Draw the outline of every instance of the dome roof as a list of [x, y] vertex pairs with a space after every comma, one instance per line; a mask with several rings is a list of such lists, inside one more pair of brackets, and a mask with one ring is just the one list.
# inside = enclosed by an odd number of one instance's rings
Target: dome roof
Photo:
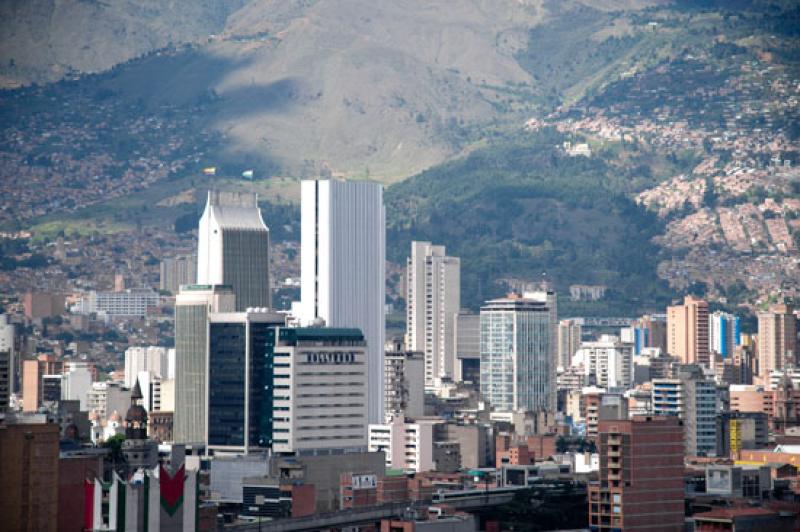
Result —
[[120, 414], [115, 410], [114, 411], [110, 417], [109, 415], [108, 421], [114, 421], [121, 422], [122, 418]]

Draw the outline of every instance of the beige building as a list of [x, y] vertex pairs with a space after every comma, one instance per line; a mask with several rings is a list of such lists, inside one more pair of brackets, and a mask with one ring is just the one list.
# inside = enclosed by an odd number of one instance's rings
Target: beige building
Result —
[[702, 364], [709, 367], [710, 362], [709, 339], [709, 310], [707, 302], [690, 295], [685, 297], [683, 305], [668, 306], [667, 311], [667, 348], [668, 354], [679, 358], [683, 364]]
[[797, 319], [791, 306], [785, 305], [775, 305], [768, 311], [758, 313], [758, 359], [760, 376], [765, 376], [774, 370], [779, 370], [799, 364], [797, 348]]
[[447, 256], [445, 247], [433, 245], [429, 242], [413, 241], [407, 267], [407, 345], [409, 350], [423, 352], [425, 359], [425, 387], [430, 388], [437, 386], [437, 379], [446, 378], [452, 379], [455, 375], [454, 322], [460, 309], [460, 258]]

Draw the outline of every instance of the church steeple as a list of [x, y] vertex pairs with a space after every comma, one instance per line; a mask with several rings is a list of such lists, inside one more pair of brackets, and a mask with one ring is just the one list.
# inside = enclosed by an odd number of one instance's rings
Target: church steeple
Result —
[[125, 419], [126, 426], [125, 431], [126, 439], [143, 440], [147, 440], [147, 421], [148, 417], [145, 408], [139, 403], [143, 398], [138, 378], [131, 392], [131, 405], [127, 412]]

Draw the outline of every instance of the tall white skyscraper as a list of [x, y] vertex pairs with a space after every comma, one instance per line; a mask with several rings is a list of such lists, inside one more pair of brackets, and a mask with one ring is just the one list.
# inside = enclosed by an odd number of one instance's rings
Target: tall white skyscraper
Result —
[[490, 300], [481, 309], [481, 367], [480, 386], [482, 395], [496, 411], [553, 411], [555, 407], [555, 379], [556, 367], [550, 349], [551, 338], [550, 311], [545, 302], [516, 296]]
[[430, 388], [435, 385], [436, 379], [445, 377], [453, 379], [455, 372], [454, 333], [454, 323], [460, 308], [460, 258], [446, 256], [445, 247], [433, 245], [429, 242], [414, 241], [411, 245], [411, 255], [408, 259], [407, 268], [407, 342], [410, 350], [423, 352], [425, 357], [425, 386]]
[[301, 289], [300, 320], [308, 326], [321, 318], [329, 327], [357, 327], [363, 332], [367, 345], [368, 385], [368, 420], [379, 424], [383, 417], [383, 388], [385, 323], [385, 215], [382, 186], [374, 182], [333, 180], [304, 180], [301, 184]]
[[242, 311], [248, 308], [271, 307], [271, 297], [269, 277], [269, 231], [262, 218], [255, 194], [214, 191], [209, 191], [207, 205], [199, 223], [197, 269], [197, 285], [230, 285], [236, 296], [236, 309]]

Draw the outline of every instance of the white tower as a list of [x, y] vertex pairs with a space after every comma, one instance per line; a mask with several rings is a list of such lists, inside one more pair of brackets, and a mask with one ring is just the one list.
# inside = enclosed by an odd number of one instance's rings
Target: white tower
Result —
[[330, 327], [355, 327], [361, 329], [367, 344], [369, 422], [381, 423], [383, 414], [383, 355], [385, 332], [385, 211], [383, 201], [383, 187], [377, 183], [336, 180], [304, 180], [301, 184], [301, 289], [300, 320], [304, 325], [312, 325], [322, 320]]
[[409, 350], [423, 352], [425, 356], [425, 387], [430, 388], [435, 386], [437, 379], [444, 377], [453, 379], [455, 372], [454, 332], [454, 323], [460, 308], [460, 259], [446, 256], [445, 247], [432, 245], [428, 242], [413, 241], [411, 247], [411, 255], [408, 260], [407, 269], [407, 341]]
[[269, 278], [269, 231], [262, 218], [255, 194], [213, 191], [209, 191], [207, 205], [199, 223], [198, 254], [197, 266], [198, 270], [197, 281], [199, 285], [230, 285], [236, 296], [236, 309], [241, 311], [251, 307], [271, 307], [271, 298]]

